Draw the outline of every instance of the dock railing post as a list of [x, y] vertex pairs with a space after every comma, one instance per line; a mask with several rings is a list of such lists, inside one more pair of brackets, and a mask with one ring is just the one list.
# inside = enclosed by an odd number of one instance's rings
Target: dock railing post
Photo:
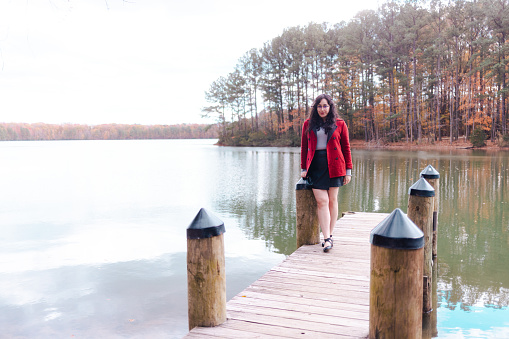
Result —
[[422, 302], [423, 296], [422, 289], [424, 234], [398, 207], [386, 218], [372, 230], [370, 235], [371, 251], [371, 257], [369, 321], [369, 338], [422, 338]]
[[429, 165], [420, 173], [421, 177], [425, 178], [430, 185], [434, 188], [435, 192], [434, 202], [433, 207], [433, 221], [432, 228], [433, 232], [432, 249], [432, 256], [433, 258], [437, 257], [437, 241], [438, 221], [439, 199], [439, 180], [440, 176], [438, 172], [430, 165]]
[[408, 208], [407, 213], [408, 217], [421, 229], [424, 234], [423, 285], [423, 312], [430, 312], [432, 309], [432, 300], [431, 296], [432, 288], [432, 230], [433, 208], [433, 203], [435, 192], [433, 188], [424, 178], [420, 178], [417, 182], [412, 185], [409, 190]]
[[208, 327], [216, 326], [226, 321], [226, 285], [225, 270], [224, 237], [225, 227], [222, 221], [202, 208], [187, 229], [187, 269], [188, 291], [188, 309], [189, 331], [197, 326]]
[[296, 227], [297, 249], [303, 245], [314, 245], [320, 243], [320, 231], [318, 221], [316, 200], [312, 191], [309, 187], [305, 179], [301, 178], [296, 185]]

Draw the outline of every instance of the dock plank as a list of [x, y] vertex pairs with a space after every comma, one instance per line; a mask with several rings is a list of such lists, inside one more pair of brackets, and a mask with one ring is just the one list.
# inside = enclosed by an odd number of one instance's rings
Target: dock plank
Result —
[[321, 245], [303, 246], [290, 255], [286, 259], [229, 301], [227, 305], [227, 322], [215, 327], [198, 327], [191, 330], [184, 338], [317, 338], [367, 338], [369, 330], [369, 294], [370, 252], [369, 235], [372, 229], [382, 221], [388, 214], [358, 212], [345, 215], [339, 219], [334, 230], [334, 248], [328, 253], [323, 252]]

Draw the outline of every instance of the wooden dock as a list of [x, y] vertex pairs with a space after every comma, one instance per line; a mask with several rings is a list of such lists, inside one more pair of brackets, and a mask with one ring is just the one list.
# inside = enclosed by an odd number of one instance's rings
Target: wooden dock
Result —
[[370, 249], [369, 232], [389, 214], [375, 213], [354, 213], [348, 214], [339, 219], [334, 230], [334, 248], [328, 253], [323, 252], [321, 245], [302, 246], [281, 263], [233, 298], [227, 304], [227, 321], [216, 327], [198, 327], [189, 332], [185, 338], [347, 338], [367, 338], [369, 330], [369, 299]]

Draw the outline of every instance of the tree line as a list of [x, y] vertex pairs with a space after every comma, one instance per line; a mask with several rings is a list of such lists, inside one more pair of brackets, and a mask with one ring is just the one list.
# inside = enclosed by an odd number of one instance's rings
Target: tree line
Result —
[[0, 141], [33, 140], [118, 140], [141, 139], [187, 139], [210, 138], [217, 138], [217, 126], [202, 124], [157, 125], [102, 124], [93, 126], [78, 124], [51, 124], [37, 123], [33, 124], [21, 123], [0, 123]]
[[242, 56], [232, 72], [214, 81], [204, 95], [211, 105], [203, 108], [204, 115], [218, 119], [220, 143], [235, 145], [273, 143], [296, 145], [300, 143], [301, 126], [307, 116], [313, 100], [319, 93], [328, 93], [334, 98], [340, 114], [348, 123], [351, 137], [371, 141], [394, 141], [433, 142], [447, 137], [452, 142], [462, 136], [469, 137], [474, 129], [481, 130], [490, 139], [508, 135], [507, 79], [509, 54], [509, 0], [433, 1], [391, 1], [384, 3], [376, 10], [361, 11], [348, 22], [315, 24], [286, 28], [282, 34], [265, 43], [262, 48], [253, 48]]

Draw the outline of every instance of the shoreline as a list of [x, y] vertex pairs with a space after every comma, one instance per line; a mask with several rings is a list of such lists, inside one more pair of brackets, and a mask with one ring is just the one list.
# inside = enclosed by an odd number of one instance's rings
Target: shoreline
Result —
[[414, 142], [403, 142], [405, 141], [382, 144], [375, 142], [368, 142], [361, 140], [350, 140], [350, 144], [351, 148], [364, 149], [402, 150], [457, 150], [461, 149], [499, 151], [503, 150], [505, 151], [509, 150], [509, 147], [501, 147], [489, 140], [486, 141], [486, 146], [482, 147], [473, 147], [470, 142], [460, 138], [460, 139], [451, 143], [450, 140], [446, 140], [438, 141], [433, 143], [425, 142], [418, 143]]

